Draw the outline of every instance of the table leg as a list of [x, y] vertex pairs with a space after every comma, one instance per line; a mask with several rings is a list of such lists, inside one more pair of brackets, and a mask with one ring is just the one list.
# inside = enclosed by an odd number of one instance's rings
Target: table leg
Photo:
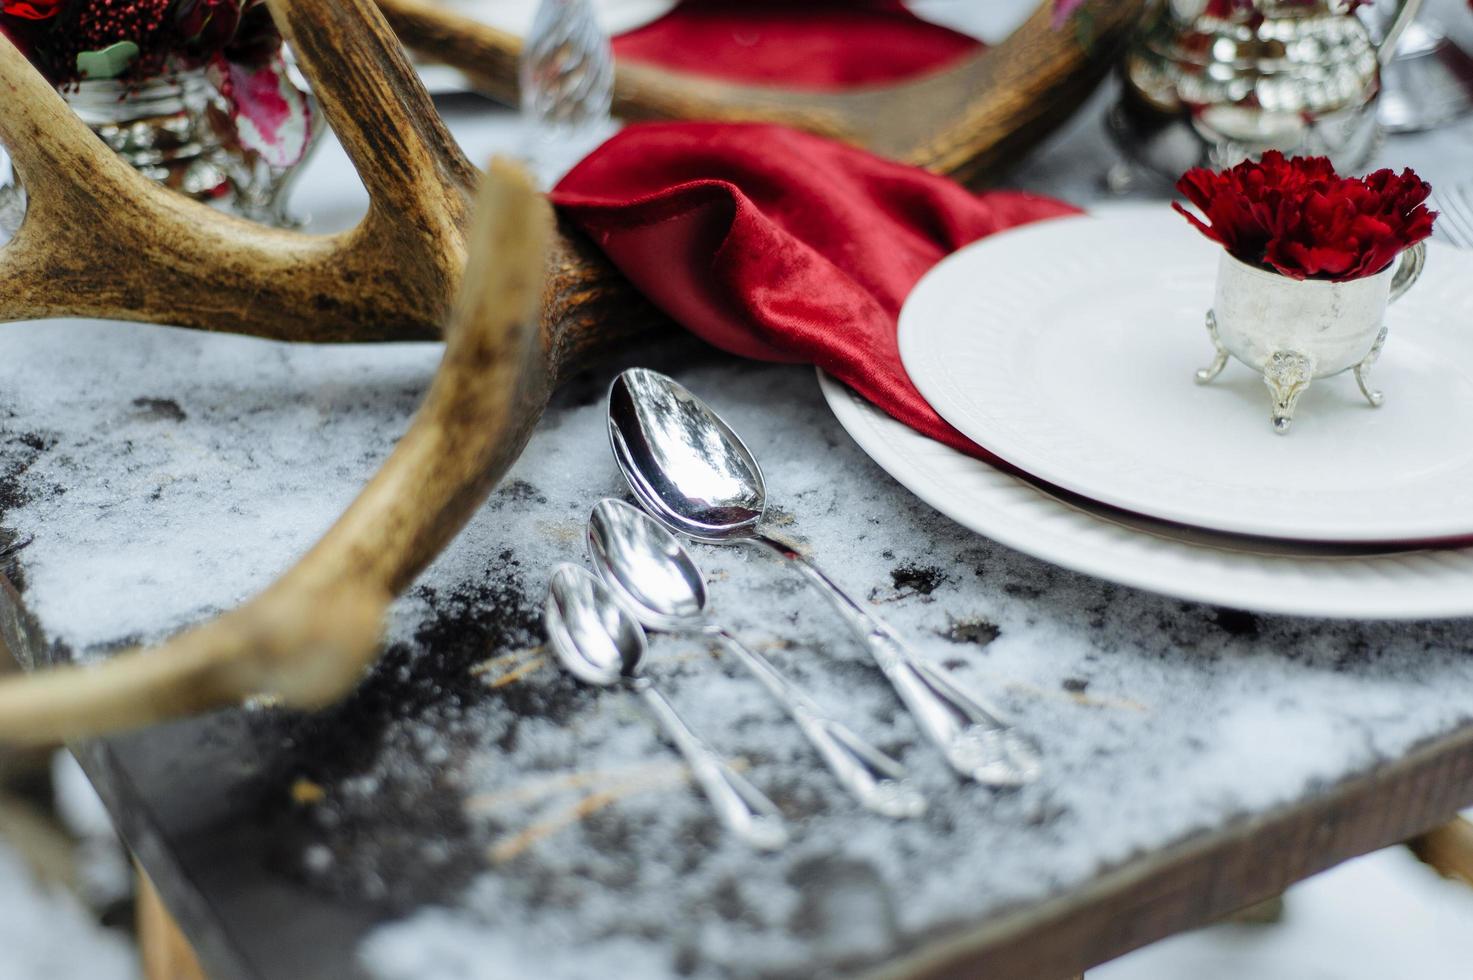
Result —
[[144, 980], [207, 980], [196, 955], [163, 902], [148, 876], [138, 867], [137, 928]]
[[1434, 829], [1407, 842], [1408, 846], [1419, 859], [1433, 868], [1445, 877], [1473, 885], [1473, 821], [1460, 818]]
[[1284, 898], [1282, 894], [1247, 907], [1226, 917], [1226, 921], [1255, 925], [1270, 925], [1278, 923], [1283, 918]]
[[[0, 743], [0, 784], [14, 776], [27, 774], [43, 770], [49, 761], [50, 749], [43, 747], [17, 747]], [[0, 637], [0, 677], [19, 672], [20, 668], [18, 661], [12, 653], [2, 637]], [[3, 560], [0, 560], [0, 574], [3, 574]], [[0, 539], [1, 547], [4, 539]]]

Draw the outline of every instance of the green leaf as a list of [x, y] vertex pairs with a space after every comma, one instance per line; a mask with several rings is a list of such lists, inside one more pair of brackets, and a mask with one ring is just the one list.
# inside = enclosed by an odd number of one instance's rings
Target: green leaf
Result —
[[1096, 40], [1095, 15], [1086, 5], [1075, 12], [1074, 19], [1076, 38], [1081, 47], [1088, 51], [1092, 51]]
[[140, 49], [136, 43], [127, 40], [118, 42], [100, 50], [79, 53], [76, 60], [78, 72], [83, 79], [110, 79], [121, 75], [139, 55]]

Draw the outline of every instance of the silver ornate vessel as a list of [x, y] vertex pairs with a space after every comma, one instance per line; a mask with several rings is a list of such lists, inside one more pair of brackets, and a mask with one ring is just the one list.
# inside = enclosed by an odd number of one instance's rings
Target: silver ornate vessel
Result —
[[1386, 306], [1406, 293], [1421, 274], [1425, 261], [1426, 243], [1419, 242], [1404, 251], [1399, 260], [1375, 275], [1342, 282], [1296, 280], [1246, 263], [1225, 252], [1221, 255], [1214, 304], [1205, 318], [1217, 354], [1211, 365], [1196, 372], [1197, 383], [1206, 384], [1222, 372], [1230, 355], [1262, 374], [1271, 394], [1271, 421], [1278, 434], [1289, 432], [1298, 400], [1313, 380], [1352, 370], [1363, 395], [1374, 408], [1385, 401], [1381, 392], [1370, 387], [1367, 372], [1379, 355], [1388, 334], [1383, 322]]
[[[230, 106], [202, 67], [178, 70], [143, 82], [111, 80], [84, 80], [61, 92], [76, 114], [122, 159], [145, 176], [165, 186], [251, 220], [284, 227], [300, 225], [286, 210], [286, 199], [292, 181], [307, 155], [291, 166], [274, 166], [243, 144]], [[25, 211], [25, 191], [16, 181], [7, 156], [0, 163], [0, 239], [6, 239], [18, 228]], [[308, 150], [318, 134], [314, 129], [309, 136]]]
[[1123, 95], [1109, 116], [1109, 128], [1127, 157], [1173, 180], [1192, 166], [1226, 167], [1269, 150], [1328, 156], [1339, 170], [1354, 170], [1366, 161], [1379, 138], [1376, 110], [1381, 67], [1422, 0], [1400, 0], [1396, 17], [1379, 43], [1346, 0], [1258, 0], [1220, 15], [1208, 12], [1210, 0], [1157, 0], [1151, 16], [1122, 63]]
[[203, 68], [182, 69], [138, 84], [114, 80], [84, 80], [62, 93], [69, 105], [110, 148], [146, 177], [194, 198], [218, 205], [251, 220], [290, 228], [299, 224], [285, 209], [286, 194], [301, 162], [289, 167], [270, 166], [256, 153], [242, 145], [229, 104]]
[[233, 192], [224, 159], [225, 147], [220, 129], [213, 118], [228, 116], [228, 106], [200, 68], [132, 84], [114, 80], [82, 80], [61, 93], [73, 110], [118, 155], [147, 178], [200, 200], [217, 199]]

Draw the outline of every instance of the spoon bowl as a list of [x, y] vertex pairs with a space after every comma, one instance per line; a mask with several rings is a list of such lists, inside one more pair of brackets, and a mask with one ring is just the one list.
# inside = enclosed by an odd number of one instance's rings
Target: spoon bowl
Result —
[[715, 635], [788, 713], [842, 785], [868, 809], [894, 819], [916, 818], [926, 811], [926, 799], [907, 781], [904, 767], [825, 712], [820, 705], [778, 671], [771, 662], [710, 618], [703, 576], [691, 555], [672, 533], [653, 518], [621, 500], [606, 499], [595, 505], [588, 524], [589, 553], [600, 577], [626, 602], [642, 625], [654, 630]]
[[588, 525], [588, 548], [599, 577], [634, 610], [639, 621], [649, 628], [669, 632], [701, 631], [706, 628], [707, 593], [702, 574], [687, 550], [664, 527], [634, 507], [614, 499], [604, 499], [594, 507]]
[[733, 430], [699, 398], [667, 376], [644, 368], [626, 369], [611, 385], [607, 419], [613, 453], [632, 491], [648, 512], [669, 530], [706, 543], [746, 542], [773, 552], [799, 572], [829, 600], [881, 670], [926, 736], [939, 748], [953, 769], [963, 776], [997, 788], [1015, 787], [1035, 780], [1041, 771], [1036, 745], [975, 696], [913, 650], [900, 634], [847, 592], [792, 545], [764, 533], [760, 525], [766, 502], [765, 482], [755, 457]]
[[756, 459], [735, 432], [701, 400], [667, 376], [647, 369], [633, 368], [620, 373], [611, 386], [608, 404], [608, 427], [613, 452], [634, 493], [644, 507], [674, 531], [704, 542], [719, 542], [753, 533], [765, 510], [765, 482]]
[[622, 606], [609, 589], [585, 569], [564, 562], [551, 575], [543, 618], [552, 648], [562, 666], [579, 679], [599, 687], [621, 684], [635, 691], [687, 762], [694, 778], [712, 804], [720, 820], [739, 839], [759, 850], [775, 850], [785, 845], [789, 836], [783, 817], [775, 805], [695, 734], [650, 680], [636, 674], [647, 647], [643, 630], [632, 614]]
[[615, 598], [606, 586], [583, 568], [565, 563], [556, 568], [549, 582], [544, 619], [550, 642], [560, 664], [578, 679], [597, 686], [610, 686], [635, 675], [646, 651], [645, 634], [638, 622]]

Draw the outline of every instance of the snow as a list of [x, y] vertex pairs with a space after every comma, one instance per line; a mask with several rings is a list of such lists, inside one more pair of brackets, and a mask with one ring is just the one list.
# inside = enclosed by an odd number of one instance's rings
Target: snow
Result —
[[[1473, 624], [1343, 624], [1237, 614], [1140, 593], [1061, 571], [971, 535], [909, 496], [850, 443], [824, 407], [806, 368], [740, 364], [679, 345], [630, 357], [671, 370], [725, 415], [763, 461], [778, 524], [958, 680], [987, 693], [1042, 744], [1049, 772], [1038, 785], [1007, 795], [955, 783], [832, 613], [789, 572], [747, 548], [698, 549], [720, 616], [854, 728], [909, 763], [933, 804], [924, 820], [894, 824], [862, 812], [839, 790], [757, 683], [692, 642], [659, 638], [651, 670], [683, 713], [789, 811], [797, 838], [781, 855], [755, 856], [714, 829], [706, 803], [678, 778], [629, 776], [629, 769], [675, 761], [634, 703], [616, 691], [581, 690], [544, 663], [510, 684], [472, 697], [448, 697], [388, 725], [370, 765], [326, 789], [324, 847], [338, 818], [370, 819], [391, 792], [458, 793], [486, 867], [455, 901], [389, 925], [364, 946], [363, 962], [382, 978], [456, 976], [462, 955], [490, 970], [537, 961], [547, 977], [586, 975], [591, 963], [622, 962], [638, 973], [714, 976], [867, 962], [1018, 904], [1045, 900], [1146, 852], [1366, 771], [1473, 719]], [[0, 460], [28, 433], [45, 433], [14, 485], [29, 499], [3, 519], [37, 535], [24, 557], [28, 604], [53, 639], [84, 655], [101, 655], [128, 639], [154, 640], [259, 590], [309, 544], [391, 449], [439, 356], [433, 345], [309, 348], [144, 326], [59, 322], [0, 331], [3, 364], [58, 363], [65, 387], [48, 372], [9, 371], [0, 390]], [[582, 556], [582, 523], [598, 496], [623, 493], [606, 441], [600, 399], [612, 366], [574, 383], [490, 502], [394, 610], [389, 636], [418, 652], [455, 602], [513, 625], [462, 669], [501, 655], [522, 666], [537, 658], [536, 613], [548, 568]], [[300, 862], [308, 876], [354, 876], [373, 892], [392, 893], [394, 877], [370, 833], [349, 853], [304, 848]], [[493, 858], [594, 790], [635, 785], [607, 807]], [[476, 802], [575, 774], [586, 782], [487, 807]], [[423, 861], [458, 854], [427, 842]]]
[[136, 953], [125, 935], [100, 927], [86, 908], [63, 888], [39, 884], [20, 856], [0, 839], [0, 976], [10, 980], [130, 980], [140, 976]]

